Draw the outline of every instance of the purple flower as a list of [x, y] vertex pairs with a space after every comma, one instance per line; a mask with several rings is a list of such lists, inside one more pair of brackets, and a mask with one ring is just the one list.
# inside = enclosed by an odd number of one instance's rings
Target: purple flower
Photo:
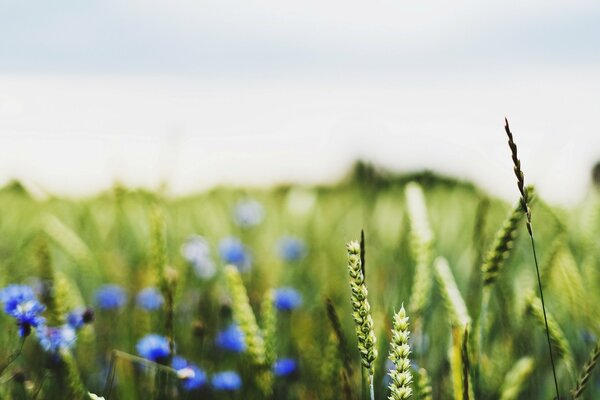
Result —
[[237, 225], [241, 227], [250, 227], [255, 226], [261, 223], [264, 217], [264, 211], [263, 207], [260, 203], [255, 200], [247, 200], [239, 201], [236, 205], [234, 211], [234, 220]]
[[136, 298], [136, 302], [137, 306], [141, 308], [149, 311], [156, 310], [160, 308], [164, 302], [163, 296], [157, 289], [152, 287], [149, 287], [142, 290], [137, 294]]
[[117, 309], [123, 307], [126, 301], [126, 296], [125, 292], [122, 287], [113, 284], [109, 284], [103, 286], [95, 292], [96, 302], [99, 308], [106, 310], [110, 310]]
[[276, 308], [282, 311], [290, 311], [298, 307], [302, 304], [303, 300], [301, 295], [298, 291], [293, 288], [289, 287], [283, 287], [275, 290], [274, 301]]
[[136, 348], [139, 355], [154, 362], [164, 362], [170, 354], [169, 342], [167, 338], [156, 334], [148, 334], [138, 341]]
[[223, 349], [238, 353], [244, 352], [246, 348], [245, 338], [243, 333], [239, 327], [235, 324], [231, 324], [228, 328], [219, 332], [216, 337], [215, 341], [217, 346]]
[[221, 258], [225, 263], [234, 265], [242, 272], [248, 270], [251, 265], [251, 258], [246, 248], [238, 238], [232, 237], [228, 237], [220, 241], [219, 247], [219, 251]]
[[285, 236], [279, 240], [278, 245], [278, 253], [282, 260], [289, 262], [297, 261], [303, 258], [306, 252], [306, 247], [303, 241], [295, 237]]
[[73, 348], [76, 338], [76, 334], [74, 329], [68, 325], [64, 325], [59, 327], [43, 327], [38, 330], [38, 339], [40, 344], [45, 351], [56, 355], [60, 350]]
[[233, 391], [237, 390], [241, 387], [242, 383], [240, 376], [236, 372], [232, 371], [225, 371], [218, 373], [214, 374], [212, 380], [212, 385], [216, 390], [229, 391]]
[[275, 376], [280, 377], [287, 377], [292, 375], [296, 372], [298, 367], [297, 363], [294, 359], [288, 358], [285, 358], [276, 360], [273, 366], [273, 371]]

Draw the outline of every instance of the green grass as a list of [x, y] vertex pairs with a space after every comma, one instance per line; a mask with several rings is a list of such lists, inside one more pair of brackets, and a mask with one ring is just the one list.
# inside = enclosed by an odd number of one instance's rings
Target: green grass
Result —
[[[348, 285], [346, 243], [358, 239], [363, 228], [366, 235], [366, 278], [379, 355], [374, 364], [376, 399], [388, 398], [387, 361], [394, 313], [411, 299], [416, 264], [404, 190], [407, 182], [417, 181], [423, 189], [433, 239], [430, 259], [445, 257], [474, 325], [479, 320], [483, 282], [481, 267], [513, 205], [490, 196], [473, 185], [427, 173], [397, 176], [360, 163], [349, 177], [337, 185], [312, 187], [281, 186], [267, 189], [218, 188], [199, 195], [178, 198], [116, 186], [113, 190], [85, 199], [51, 198], [36, 201], [16, 183], [0, 191], [0, 287], [15, 282], [35, 285], [40, 271], [39, 240], [47, 241], [60, 306], [66, 309], [94, 303], [94, 291], [105, 282], [121, 284], [129, 295], [128, 305], [118, 312], [97, 310], [94, 323], [80, 331], [72, 360], [58, 368], [49, 364], [33, 333], [25, 342], [22, 353], [0, 376], [0, 399], [34, 399], [61, 399], [72, 384], [74, 367], [87, 390], [103, 395], [112, 349], [136, 356], [135, 343], [147, 333], [167, 334], [165, 326], [166, 309], [150, 313], [136, 309], [133, 298], [140, 289], [161, 284], [153, 259], [151, 219], [157, 205], [164, 214], [167, 264], [176, 271], [173, 330], [176, 352], [200, 366], [209, 376], [221, 370], [235, 370], [242, 376], [243, 388], [229, 397], [235, 399], [266, 398], [313, 399], [366, 398], [368, 391], [363, 384]], [[551, 207], [538, 195], [532, 205], [545, 301], [571, 352], [568, 364], [563, 357], [556, 360], [561, 397], [567, 398], [600, 333], [600, 194], [593, 189], [580, 204], [568, 209]], [[525, 224], [521, 224], [490, 290], [478, 353], [478, 330], [473, 328], [469, 345], [473, 392], [476, 398], [497, 398], [509, 391], [514, 398], [545, 399], [553, 397], [554, 386], [543, 325], [528, 310], [530, 295], [538, 290]], [[294, 311], [277, 313], [274, 355], [298, 359], [301, 371], [293, 378], [273, 378], [271, 394], [265, 394], [260, 370], [251, 355], [226, 353], [214, 347], [215, 335], [232, 321], [231, 295], [217, 249], [221, 238], [237, 235], [252, 253], [252, 269], [241, 274], [258, 325], [263, 327], [263, 299], [272, 287], [293, 286], [303, 295], [303, 305]], [[430, 379], [434, 398], [452, 398], [454, 394], [451, 366], [452, 324], [431, 264], [432, 293], [420, 315], [407, 314], [416, 325], [411, 343], [412, 376], [419, 377], [418, 368], [425, 368]], [[164, 398], [228, 398], [207, 388], [196, 394], [183, 391], [171, 371], [146, 367], [130, 356], [117, 357], [111, 399]], [[180, 253], [181, 244], [193, 233], [206, 237], [219, 270], [216, 276], [208, 280], [199, 279]], [[262, 203], [266, 216], [260, 225], [244, 229], [233, 223], [232, 211], [237, 202], [249, 197]], [[300, 237], [308, 247], [305, 258], [292, 263], [282, 261], [275, 248], [283, 235]], [[14, 321], [3, 313], [0, 317], [0, 363], [20, 346]], [[343, 340], [333, 331], [327, 315], [326, 298], [330, 298], [340, 319]], [[592, 371], [582, 399], [599, 397], [598, 375]], [[525, 357], [532, 363], [524, 380], [514, 374]], [[354, 364], [348, 369], [344, 355], [349, 356]], [[416, 378], [413, 398], [419, 398]], [[506, 387], [507, 383], [516, 382], [522, 387]]]

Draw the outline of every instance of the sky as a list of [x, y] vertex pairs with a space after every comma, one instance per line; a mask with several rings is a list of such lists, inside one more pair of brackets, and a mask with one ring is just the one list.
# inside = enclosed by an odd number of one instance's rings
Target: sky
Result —
[[188, 193], [221, 184], [265, 185], [275, 182], [326, 182], [341, 178], [355, 159], [365, 159], [401, 172], [424, 168], [473, 180], [492, 193], [511, 199], [516, 195], [503, 128], [504, 115], [510, 119], [528, 180], [537, 185], [542, 195], [557, 203], [574, 203], [587, 192], [592, 165], [600, 159], [600, 129], [596, 114], [600, 107], [600, 4], [596, 1], [458, 1], [454, 2], [356, 1], [148, 1], [0, 1], [0, 183], [16, 178], [41, 191], [72, 195], [89, 194], [108, 187], [115, 181], [152, 188], [167, 180], [174, 195]]

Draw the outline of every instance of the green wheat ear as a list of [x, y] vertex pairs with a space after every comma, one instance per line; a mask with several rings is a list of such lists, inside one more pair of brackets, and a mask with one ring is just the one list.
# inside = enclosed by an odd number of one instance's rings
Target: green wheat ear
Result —
[[432, 258], [432, 251], [433, 235], [429, 226], [425, 198], [421, 186], [414, 182], [406, 184], [405, 195], [408, 211], [408, 216], [410, 223], [410, 237], [411, 251], [413, 258], [416, 262], [415, 272], [409, 305], [408, 309], [412, 315], [419, 317], [428, 304], [431, 292], [432, 284], [430, 265]]
[[178, 272], [173, 268], [167, 266], [168, 260], [167, 253], [165, 217], [162, 210], [157, 205], [152, 209], [151, 220], [151, 262], [159, 282], [160, 289], [165, 300], [165, 325], [166, 335], [169, 341], [170, 353], [170, 358], [174, 353], [175, 348], [174, 343], [174, 299], [178, 278]]
[[367, 370], [371, 389], [371, 398], [375, 397], [372, 393], [374, 370], [374, 362], [377, 358], [376, 337], [374, 332], [373, 321], [370, 311], [370, 306], [367, 297], [368, 293], [361, 264], [361, 247], [358, 241], [352, 241], [347, 244], [349, 281], [351, 290], [351, 301], [353, 310], [352, 314], [354, 318], [359, 350], [363, 367]]
[[388, 372], [391, 378], [391, 382], [389, 386], [390, 391], [389, 400], [400, 400], [409, 399], [412, 395], [412, 376], [409, 356], [411, 352], [408, 342], [410, 334], [409, 329], [409, 319], [406, 314], [403, 305], [400, 310], [394, 315], [390, 353], [388, 358], [395, 363], [396, 369]]
[[449, 321], [452, 326], [463, 328], [471, 324], [471, 319], [468, 313], [464, 300], [461, 295], [449, 266], [447, 260], [442, 257], [438, 257], [434, 263], [434, 267], [437, 280], [446, 310], [449, 316]]
[[250, 305], [248, 296], [239, 271], [233, 265], [227, 265], [224, 270], [226, 280], [232, 299], [233, 316], [244, 334], [248, 352], [256, 364], [265, 365], [265, 347], [263, 337], [256, 321], [256, 318]]
[[530, 376], [534, 369], [534, 360], [530, 357], [523, 357], [516, 362], [512, 368], [507, 374], [501, 387], [501, 393], [500, 400], [517, 400], [527, 380]]
[[65, 350], [60, 352], [61, 359], [66, 370], [66, 375], [68, 390], [68, 392], [72, 398], [77, 399], [82, 399], [86, 397], [88, 392], [85, 388], [81, 379], [79, 371], [74, 356], [69, 350]]
[[40, 236], [37, 242], [37, 246], [35, 254], [37, 259], [38, 267], [41, 281], [44, 287], [41, 297], [41, 301], [45, 304], [47, 309], [45, 316], [50, 326], [57, 326], [63, 324], [66, 311], [64, 304], [57, 299], [57, 292], [56, 275], [53, 267], [49, 248], [45, 236]]
[[524, 220], [525, 214], [520, 200], [511, 211], [505, 220], [502, 227], [497, 233], [492, 247], [488, 253], [482, 267], [484, 286], [492, 285], [496, 280], [503, 265], [513, 248], [514, 242], [518, 232], [518, 225]]
[[461, 295], [447, 261], [442, 257], [438, 257], [434, 262], [434, 267], [438, 284], [452, 330], [452, 343], [450, 360], [452, 372], [452, 379], [455, 399], [473, 399], [473, 392], [469, 348], [469, 339], [471, 327], [471, 319], [468, 313], [466, 305]]
[[564, 333], [560, 326], [553, 316], [547, 311], [544, 319], [544, 315], [541, 300], [532, 294], [528, 296], [526, 310], [542, 327], [547, 326], [552, 347], [562, 359], [568, 371], [571, 373], [573, 372], [574, 360], [572, 351]]
[[578, 378], [576, 386], [571, 392], [574, 399], [580, 398], [589, 381], [589, 379], [594, 368], [598, 363], [600, 359], [600, 340], [596, 345], [582, 369]]
[[248, 353], [251, 359], [252, 364], [258, 369], [255, 375], [255, 380], [262, 393], [267, 396], [271, 394], [273, 377], [267, 363], [267, 353], [264, 340], [263, 335], [257, 323], [256, 318], [249, 301], [248, 295], [240, 274], [236, 267], [228, 264], [224, 269], [224, 273], [227, 284], [232, 297], [233, 317], [237, 322], [244, 335]]
[[425, 368], [420, 368], [417, 372], [417, 398], [421, 400], [432, 400], [432, 393], [431, 380], [427, 371]]
[[276, 359], [277, 336], [277, 316], [274, 304], [274, 290], [269, 290], [265, 295], [262, 302], [261, 307], [262, 330], [263, 332], [265, 347], [265, 361], [267, 366], [271, 367]]

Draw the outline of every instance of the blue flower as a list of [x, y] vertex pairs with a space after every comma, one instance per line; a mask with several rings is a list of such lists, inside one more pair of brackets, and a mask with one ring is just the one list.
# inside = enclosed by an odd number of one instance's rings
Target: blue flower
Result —
[[156, 310], [160, 308], [164, 302], [163, 295], [155, 288], [149, 287], [142, 290], [137, 294], [136, 298], [136, 302], [137, 306], [141, 308], [149, 311]]
[[229, 391], [233, 391], [237, 390], [241, 387], [242, 383], [240, 376], [236, 372], [232, 371], [225, 371], [218, 373], [214, 374], [212, 380], [212, 386], [217, 390]]
[[255, 200], [244, 200], [237, 203], [234, 209], [234, 220], [236, 224], [242, 227], [250, 227], [255, 226], [261, 223], [263, 219], [264, 215], [264, 211], [263, 207], [260, 203]]
[[250, 267], [251, 260], [247, 250], [240, 240], [234, 237], [228, 237], [220, 241], [219, 247], [219, 251], [221, 258], [225, 263], [234, 265], [241, 271], [247, 271]]
[[157, 362], [164, 361], [170, 354], [169, 342], [167, 338], [156, 334], [148, 334], [138, 341], [136, 348], [139, 355], [143, 357], [152, 361]]
[[276, 360], [273, 366], [273, 371], [275, 376], [280, 377], [285, 377], [289, 376], [293, 374], [297, 371], [298, 367], [297, 363], [294, 359], [288, 358], [284, 358]]
[[296, 290], [290, 287], [283, 287], [275, 290], [274, 301], [276, 308], [282, 311], [290, 311], [298, 307], [302, 304], [303, 300], [301, 294]]
[[182, 247], [181, 251], [184, 258], [192, 265], [197, 276], [203, 279], [210, 279], [216, 272], [216, 266], [210, 255], [210, 248], [207, 241], [201, 236], [194, 235], [190, 237]]
[[74, 329], [68, 325], [64, 325], [60, 327], [43, 327], [38, 330], [38, 339], [40, 344], [45, 351], [56, 355], [60, 350], [73, 348], [76, 338], [76, 334]]
[[121, 308], [125, 304], [126, 300], [126, 295], [124, 290], [120, 286], [112, 284], [108, 284], [103, 286], [97, 290], [95, 296], [98, 307], [105, 310], [109, 310]]
[[280, 239], [278, 243], [278, 251], [279, 255], [284, 261], [289, 262], [297, 261], [303, 258], [306, 252], [306, 248], [304, 242], [300, 239], [293, 237], [287, 236]]
[[81, 329], [84, 325], [93, 321], [94, 317], [94, 312], [90, 307], [85, 309], [81, 309], [75, 310], [69, 313], [67, 317], [67, 324], [74, 329], [77, 330]]
[[0, 300], [4, 305], [4, 309], [7, 314], [12, 315], [17, 305], [24, 303], [28, 301], [37, 299], [33, 290], [30, 286], [24, 285], [12, 284], [1, 290], [0, 291]]
[[190, 376], [184, 379], [183, 380], [182, 385], [183, 389], [187, 391], [191, 391], [199, 388], [205, 385], [207, 381], [207, 377], [206, 373], [197, 366], [192, 364], [187, 367], [191, 372]]
[[239, 327], [235, 324], [231, 324], [228, 328], [218, 333], [215, 341], [217, 346], [223, 349], [239, 353], [245, 351], [246, 347], [245, 338], [243, 333]]
[[189, 364], [187, 360], [180, 356], [174, 356], [172, 359], [172, 365], [171, 363], [172, 368], [176, 370], [180, 370], [186, 368]]
[[32, 327], [37, 328], [45, 323], [45, 319], [40, 314], [45, 310], [45, 306], [40, 303], [36, 298], [34, 293], [31, 287], [23, 285], [10, 285], [0, 291], [0, 299], [4, 304], [4, 309], [7, 314], [15, 319], [19, 328], [19, 336], [24, 337], [29, 336]]
[[181, 356], [174, 356], [172, 362], [172, 368], [176, 370], [179, 377], [182, 381], [182, 386], [185, 391], [191, 391], [199, 388], [205, 385], [207, 381], [207, 376], [205, 372], [197, 366], [193, 364], [191, 364]]

